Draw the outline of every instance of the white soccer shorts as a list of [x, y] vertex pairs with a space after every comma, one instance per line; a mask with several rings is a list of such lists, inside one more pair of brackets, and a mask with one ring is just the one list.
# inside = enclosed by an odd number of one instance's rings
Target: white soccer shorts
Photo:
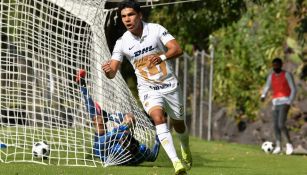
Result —
[[153, 109], [157, 108], [161, 108], [166, 112], [168, 116], [175, 120], [184, 120], [183, 111], [183, 96], [178, 86], [177, 89], [174, 91], [167, 93], [162, 93], [157, 90], [151, 90], [147, 91], [139, 92], [139, 96], [143, 106], [146, 112], [150, 115], [150, 113]]

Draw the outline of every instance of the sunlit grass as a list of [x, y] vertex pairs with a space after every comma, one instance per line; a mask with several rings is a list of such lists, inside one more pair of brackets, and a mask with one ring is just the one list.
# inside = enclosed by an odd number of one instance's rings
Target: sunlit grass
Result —
[[[260, 148], [260, 146], [250, 145], [244, 145], [222, 142], [209, 142], [197, 139], [198, 138], [191, 138], [191, 145], [193, 157], [193, 167], [188, 173], [192, 175], [276, 175], [307, 175], [307, 170], [306, 165], [307, 157], [303, 155], [294, 155], [288, 156], [283, 154], [281, 155], [275, 155], [265, 154]], [[156, 162], [147, 162], [137, 166], [113, 166], [104, 168], [100, 165], [97, 167], [77, 167], [67, 166], [45, 165], [30, 163], [10, 163], [8, 164], [0, 163], [0, 174], [25, 175], [34, 175], [38, 174], [47, 175], [59, 175], [74, 174], [78, 175], [89, 174], [118, 175], [168, 175], [173, 174], [173, 168], [162, 147], [160, 154]], [[175, 136], [175, 144], [178, 145], [178, 141]]]

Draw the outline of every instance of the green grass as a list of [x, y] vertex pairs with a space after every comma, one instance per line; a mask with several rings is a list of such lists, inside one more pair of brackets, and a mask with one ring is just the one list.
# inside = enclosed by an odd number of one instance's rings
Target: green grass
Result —
[[[261, 151], [260, 146], [250, 145], [244, 145], [222, 142], [209, 142], [201, 140], [195, 138], [191, 138], [191, 145], [194, 162], [193, 167], [189, 172], [190, 175], [307, 175], [307, 156], [301, 155], [296, 155], [286, 156], [285, 154], [281, 155], [268, 155]], [[144, 163], [138, 166], [115, 166], [103, 168], [104, 167], [73, 167], [35, 164], [31, 163], [0, 163], [0, 174], [11, 175], [93, 175], [97, 174], [104, 175], [169, 175], [173, 174], [173, 168], [163, 149], [162, 148], [160, 154], [156, 162]], [[178, 145], [178, 141], [175, 139], [176, 145]]]

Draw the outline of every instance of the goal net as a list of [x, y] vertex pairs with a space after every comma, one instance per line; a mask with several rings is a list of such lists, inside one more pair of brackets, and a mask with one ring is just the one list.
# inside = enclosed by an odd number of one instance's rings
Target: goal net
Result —
[[[85, 79], [88, 91], [94, 100], [100, 104], [101, 108], [110, 113], [117, 112], [127, 113], [132, 112], [136, 118], [136, 122], [133, 128], [134, 138], [149, 148], [153, 145], [155, 131], [151, 122], [138, 105], [120, 74], [111, 80], [107, 79], [101, 71], [101, 64], [110, 58], [110, 54], [104, 32], [107, 17], [110, 12], [105, 8], [106, 0], [0, 0], [0, 28], [1, 38], [0, 42], [1, 62], [1, 88], [0, 95], [1, 99], [0, 136], [0, 143], [5, 146], [0, 149], [0, 162], [32, 162], [46, 164], [77, 166], [95, 166], [100, 165], [104, 166], [122, 164], [134, 158], [130, 155], [122, 154], [110, 150], [114, 144], [106, 144], [103, 151], [108, 153], [108, 157], [102, 160], [93, 153], [95, 128], [86, 106], [80, 87], [75, 81], [76, 72], [81, 68], [87, 71]], [[50, 146], [50, 153], [47, 159], [33, 157], [32, 150], [33, 143], [44, 141]], [[126, 143], [123, 148], [127, 147]]]

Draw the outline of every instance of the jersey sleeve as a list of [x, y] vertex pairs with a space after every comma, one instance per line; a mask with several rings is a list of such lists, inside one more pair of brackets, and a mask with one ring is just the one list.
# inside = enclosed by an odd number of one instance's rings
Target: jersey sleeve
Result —
[[288, 83], [291, 90], [291, 93], [289, 97], [290, 103], [290, 104], [293, 103], [295, 97], [297, 92], [296, 86], [294, 80], [294, 79], [291, 73], [287, 72], [286, 73], [286, 78]]
[[112, 59], [122, 62], [123, 60], [123, 50], [122, 48], [123, 42], [122, 38], [119, 38], [116, 42], [116, 43], [113, 50], [111, 58]]
[[167, 29], [160, 25], [158, 25], [158, 29], [159, 33], [158, 34], [160, 39], [164, 45], [169, 41], [175, 39], [168, 31]]
[[268, 76], [264, 87], [262, 91], [261, 97], [264, 98], [266, 97], [266, 95], [271, 87], [272, 71]]

